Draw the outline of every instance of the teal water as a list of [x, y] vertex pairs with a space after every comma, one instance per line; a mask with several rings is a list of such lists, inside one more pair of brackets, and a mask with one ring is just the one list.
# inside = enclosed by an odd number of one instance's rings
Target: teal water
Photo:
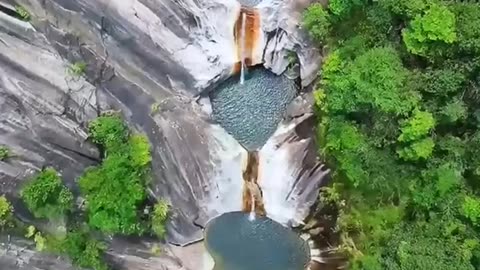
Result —
[[296, 94], [295, 82], [283, 76], [278, 76], [265, 69], [255, 69], [249, 71], [246, 75], [244, 84], [239, 84], [239, 76], [233, 76], [223, 83], [210, 93], [214, 119], [241, 144], [248, 150], [252, 151], [261, 148], [273, 134], [278, 126], [284, 115], [287, 105], [292, 101]]
[[308, 245], [293, 231], [266, 217], [258, 217], [254, 220], [249, 220], [249, 213], [241, 212], [230, 212], [222, 215], [210, 221], [206, 228], [205, 235], [205, 244], [207, 249], [214, 259], [215, 263], [215, 270], [305, 270], [310, 258]]

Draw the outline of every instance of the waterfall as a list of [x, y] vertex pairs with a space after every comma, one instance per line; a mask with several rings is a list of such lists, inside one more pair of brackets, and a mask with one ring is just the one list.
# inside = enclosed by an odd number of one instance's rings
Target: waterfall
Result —
[[246, 13], [242, 13], [242, 20], [241, 29], [240, 40], [241, 46], [240, 50], [241, 58], [241, 67], [240, 84], [243, 84], [245, 79], [244, 80], [245, 72], [245, 62], [246, 36], [245, 37], [246, 31]]
[[251, 192], [251, 208], [249, 216], [249, 220], [251, 221], [255, 220], [255, 197], [252, 189]]

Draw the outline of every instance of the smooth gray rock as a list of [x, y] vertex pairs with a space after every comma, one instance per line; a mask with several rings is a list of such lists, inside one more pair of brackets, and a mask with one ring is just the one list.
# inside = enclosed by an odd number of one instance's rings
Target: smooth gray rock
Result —
[[[180, 1], [140, 0], [19, 0], [32, 14], [32, 25], [2, 16], [0, 22], [0, 143], [8, 146], [16, 156], [0, 164], [0, 192], [15, 196], [23, 179], [45, 166], [52, 166], [60, 171], [69, 186], [74, 187], [75, 180], [86, 167], [97, 164], [99, 157], [97, 149], [87, 142], [86, 123], [105, 110], [120, 110], [132, 128], [147, 135], [152, 145], [154, 178], [151, 187], [151, 194], [158, 198], [164, 198], [172, 204], [172, 211], [168, 228], [168, 241], [174, 244], [184, 245], [203, 239], [202, 228], [208, 220], [222, 213], [241, 209], [242, 174], [246, 153], [236, 141], [221, 128], [209, 120], [209, 116], [196, 101], [198, 95], [229, 75], [236, 60], [233, 36], [233, 27], [240, 5], [235, 0], [184, 0]], [[266, 10], [264, 29], [270, 33], [285, 33], [275, 39], [286, 38], [284, 42], [268, 41], [265, 58], [266, 64], [278, 72], [282, 70], [285, 51], [298, 42], [296, 51], [305, 67], [300, 71], [306, 84], [317, 74], [311, 66], [316, 58], [308, 56], [310, 50], [299, 29], [291, 25], [299, 18], [291, 19], [294, 0], [262, 7]], [[295, 186], [296, 190], [308, 190], [308, 195], [318, 191], [318, 185], [310, 185], [301, 161], [310, 150], [303, 148], [285, 154], [301, 156], [295, 163], [281, 165], [289, 167], [288, 172], [307, 178]], [[85, 77], [75, 78], [67, 73], [69, 63], [84, 61], [87, 67]], [[311, 196], [294, 201], [304, 209], [311, 202]], [[275, 196], [290, 194], [289, 184]], [[151, 112], [154, 104], [159, 106], [158, 112]]]
[[[184, 261], [188, 262], [189, 257], [199, 255], [193, 250], [189, 250], [184, 254], [179, 254], [183, 257], [177, 257], [168, 245], [127, 241], [119, 239], [115, 239], [110, 243], [110, 247], [106, 253], [105, 259], [113, 269], [120, 270], [204, 270], [186, 267]], [[53, 254], [46, 252], [39, 252], [35, 250], [35, 244], [33, 241], [15, 237], [2, 236], [0, 239], [0, 269], [5, 270], [87, 270], [72, 265], [69, 259]], [[159, 254], [152, 254], [153, 245], [159, 250]]]
[[321, 58], [320, 51], [301, 28], [302, 18], [302, 13], [309, 4], [313, 2], [312, 0], [284, 1], [283, 0], [264, 0], [256, 7], [260, 11], [262, 22], [262, 27], [267, 37], [263, 57], [264, 65], [275, 73], [280, 74], [284, 72], [290, 63], [289, 59], [292, 53], [296, 54], [300, 63], [300, 75], [302, 82], [302, 86], [306, 87], [312, 83], [317, 76], [320, 68]]

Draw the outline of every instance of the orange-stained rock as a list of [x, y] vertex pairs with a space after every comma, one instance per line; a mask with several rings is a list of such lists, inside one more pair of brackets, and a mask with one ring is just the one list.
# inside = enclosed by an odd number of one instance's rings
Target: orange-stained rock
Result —
[[251, 212], [252, 206], [252, 193], [255, 201], [254, 210], [257, 215], [266, 215], [266, 212], [264, 206], [260, 189], [257, 184], [259, 165], [259, 161], [258, 152], [248, 152], [247, 166], [243, 172], [244, 185], [243, 192], [243, 205], [242, 210], [246, 212]]
[[261, 27], [260, 14], [256, 9], [252, 8], [242, 7], [234, 27], [234, 37], [236, 45], [236, 52], [238, 60], [234, 67], [234, 73], [239, 72], [241, 67], [242, 49], [242, 41], [241, 36], [243, 24], [243, 14], [247, 15], [246, 16], [245, 25], [245, 51], [244, 53], [246, 66], [252, 66], [260, 63], [262, 59], [255, 59], [255, 52], [258, 48], [261, 35]]

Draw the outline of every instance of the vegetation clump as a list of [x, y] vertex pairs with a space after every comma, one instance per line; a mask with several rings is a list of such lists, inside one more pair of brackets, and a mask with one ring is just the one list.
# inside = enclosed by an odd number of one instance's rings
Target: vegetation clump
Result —
[[101, 165], [87, 169], [79, 181], [80, 188], [87, 201], [88, 222], [93, 227], [110, 234], [120, 233], [125, 234], [139, 234], [145, 231], [145, 227], [140, 220], [140, 209], [146, 198], [146, 182], [148, 178], [149, 166], [151, 159], [150, 148], [148, 140], [144, 135], [130, 134], [127, 127], [120, 117], [114, 115], [100, 116], [89, 124], [89, 133], [92, 140], [104, 149], [105, 156]]
[[10, 223], [11, 223], [12, 218], [12, 214], [13, 208], [10, 203], [6, 198], [5, 196], [0, 196], [0, 231], [4, 228]]
[[[26, 237], [34, 240], [38, 251], [45, 250], [70, 257], [75, 265], [100, 270], [109, 269], [103, 261], [103, 255], [106, 248], [105, 244], [93, 237], [95, 230], [110, 234], [141, 234], [149, 231], [160, 237], [164, 237], [169, 205], [163, 200], [156, 204], [150, 216], [145, 216], [144, 211], [146, 196], [146, 185], [149, 178], [151, 157], [149, 141], [145, 135], [132, 134], [122, 119], [116, 115], [103, 115], [89, 123], [88, 128], [90, 139], [102, 148], [104, 157], [101, 164], [87, 169], [80, 178], [78, 182], [82, 196], [86, 199], [87, 220], [81, 218], [73, 218], [70, 214], [74, 211], [73, 196], [69, 189], [63, 185], [60, 177], [54, 169], [46, 168], [33, 177], [21, 191], [21, 197], [35, 217], [53, 219], [68, 218], [66, 234], [60, 235], [55, 235], [39, 231], [33, 226], [28, 227]], [[0, 196], [0, 226], [7, 220], [11, 212], [11, 206]]]
[[338, 210], [337, 228], [341, 233], [341, 249], [349, 255], [351, 269], [447, 269], [469, 270], [478, 269], [480, 261], [480, 165], [480, 60], [480, 28], [472, 26], [480, 23], [480, 7], [479, 3], [432, 0], [382, 0], [374, 1], [352, 0], [331, 0], [326, 8], [314, 3], [304, 14], [304, 25], [319, 45], [327, 45], [329, 52], [324, 60], [321, 77], [315, 96], [320, 150], [331, 167], [335, 169], [333, 186], [323, 189], [323, 201], [332, 205]]
[[68, 67], [68, 73], [72, 76], [79, 77], [85, 74], [85, 73], [87, 66], [85, 62], [83, 62], [79, 61], [81, 62], [76, 62], [72, 64]]
[[45, 218], [54, 219], [63, 216], [72, 210], [73, 206], [73, 195], [69, 189], [63, 184], [61, 179], [56, 171], [52, 168], [46, 168], [31, 179], [24, 187], [21, 192], [21, 196], [28, 208], [36, 218]]
[[0, 145], [0, 161], [3, 161], [7, 160], [10, 156], [10, 151], [6, 146]]
[[20, 18], [24, 21], [29, 21], [31, 20], [31, 16], [29, 11], [24, 7], [19, 5], [15, 6], [15, 8], [16, 13], [20, 16]]
[[162, 239], [165, 237], [166, 231], [165, 224], [168, 218], [169, 206], [167, 202], [163, 200], [162, 200], [157, 203], [154, 206], [153, 212], [151, 217], [152, 229], [153, 233]]

